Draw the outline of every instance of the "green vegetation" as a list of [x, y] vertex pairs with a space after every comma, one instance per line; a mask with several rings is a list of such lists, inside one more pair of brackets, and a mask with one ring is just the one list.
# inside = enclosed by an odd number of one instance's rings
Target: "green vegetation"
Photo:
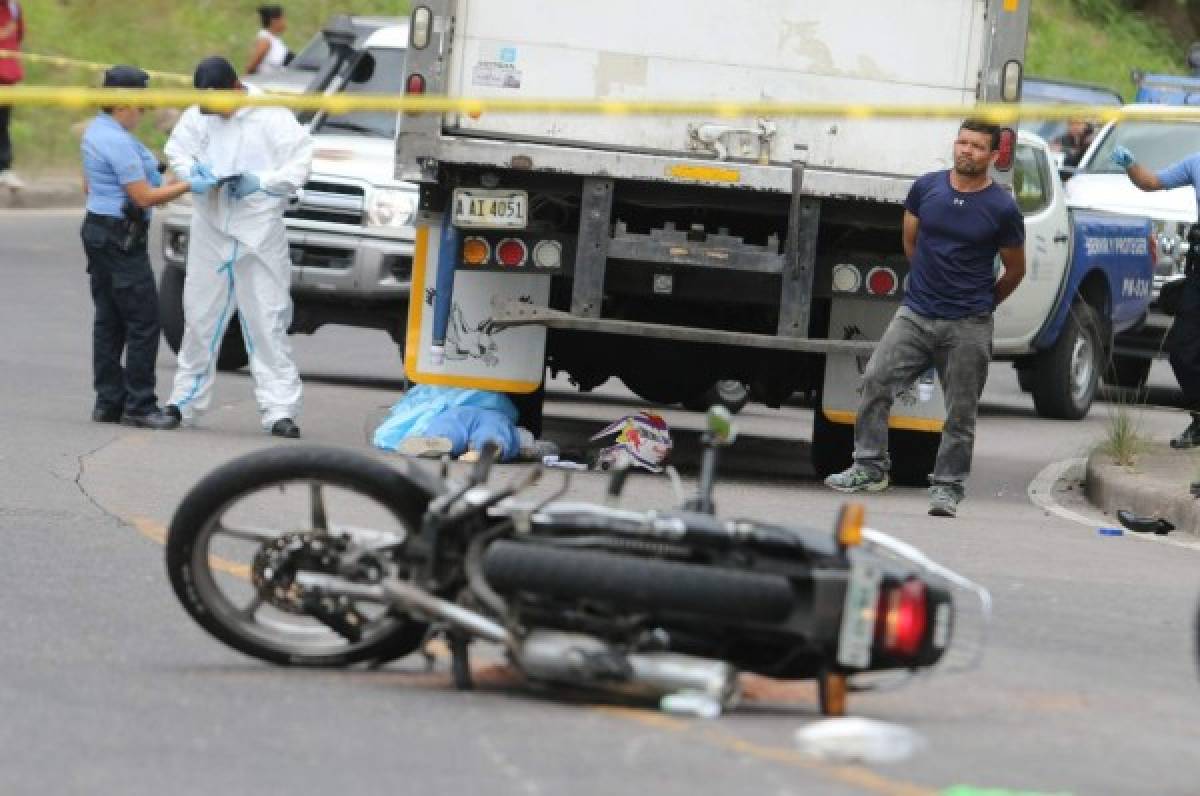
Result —
[[[223, 54], [241, 71], [260, 23], [255, 12], [262, 0], [138, 0], [124, 4], [107, 0], [22, 0], [27, 28], [24, 50], [31, 53], [65, 56], [96, 63], [131, 63], [147, 69], [190, 75], [195, 63], [209, 54]], [[75, 170], [78, 159], [78, 125], [92, 114], [58, 109], [15, 109], [11, 129], [14, 138], [15, 168], [20, 173]], [[332, 14], [340, 13], [406, 16], [408, 0], [305, 0], [284, 4], [290, 26], [283, 38], [297, 52]], [[29, 63], [26, 67], [26, 85], [99, 85], [100, 73], [90, 70]], [[163, 132], [154, 129], [151, 113], [138, 134], [152, 146], [162, 146]], [[170, 88], [178, 85], [152, 80], [151, 86]]]
[[[28, 30], [25, 48], [28, 52], [65, 56], [102, 63], [125, 62], [156, 70], [188, 74], [199, 59], [214, 52], [226, 55], [241, 68], [258, 25], [255, 9], [261, 0], [139, 0], [127, 4], [106, 0], [23, 0]], [[1126, 9], [1126, 0], [1032, 0], [1032, 20], [1026, 67], [1029, 74], [1099, 83], [1116, 89], [1128, 98], [1134, 93], [1128, 72], [1134, 67], [1156, 72], [1182, 72], [1185, 48], [1162, 23]], [[16, 109], [12, 129], [19, 172], [73, 171], [78, 157], [78, 125], [90, 115], [73, 110]], [[285, 39], [297, 51], [333, 13], [406, 14], [408, 0], [305, 0], [285, 4], [290, 26]], [[29, 64], [27, 85], [97, 85], [99, 74], [88, 70]], [[164, 134], [154, 128], [151, 113], [140, 134], [153, 146], [161, 146]]]

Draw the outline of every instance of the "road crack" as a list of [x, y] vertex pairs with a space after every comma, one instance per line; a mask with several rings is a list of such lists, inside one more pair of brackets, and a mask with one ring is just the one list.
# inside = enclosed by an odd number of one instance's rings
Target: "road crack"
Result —
[[85, 474], [88, 459], [97, 454], [115, 442], [117, 438], [113, 438], [106, 441], [97, 447], [81, 454], [76, 457], [77, 465], [76, 473], [73, 480], [81, 495], [100, 512], [122, 527], [128, 527], [128, 522], [121, 517], [104, 506], [90, 493], [84, 485], [82, 480]]

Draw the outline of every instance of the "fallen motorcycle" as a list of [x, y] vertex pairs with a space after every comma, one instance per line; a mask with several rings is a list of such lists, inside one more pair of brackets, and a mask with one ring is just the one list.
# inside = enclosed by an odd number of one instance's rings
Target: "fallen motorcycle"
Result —
[[[409, 460], [386, 463], [363, 453], [320, 447], [278, 447], [235, 459], [207, 475], [185, 496], [170, 525], [165, 557], [173, 590], [190, 615], [211, 634], [236, 650], [275, 664], [332, 667], [385, 662], [411, 654], [436, 635], [446, 640], [456, 683], [470, 688], [469, 644], [477, 639], [499, 644], [512, 666], [531, 682], [582, 687], [642, 698], [696, 692], [723, 708], [736, 703], [739, 671], [783, 679], [817, 679], [821, 713], [843, 715], [848, 690], [880, 686], [880, 673], [907, 675], [978, 662], [991, 607], [988, 592], [890, 536], [863, 527], [862, 507], [845, 505], [833, 532], [715, 516], [713, 490], [719, 452], [736, 434], [727, 411], [710, 409], [697, 493], [676, 510], [632, 511], [615, 506], [627, 472], [613, 471], [604, 503], [565, 501], [571, 473], [552, 496], [531, 497], [544, 470], [532, 467], [501, 488], [487, 486], [494, 450], [486, 451], [464, 480], [451, 479], [444, 463], [440, 477]], [[951, 641], [971, 648], [963, 662], [949, 662]], [[966, 634], [968, 612], [976, 630]]]

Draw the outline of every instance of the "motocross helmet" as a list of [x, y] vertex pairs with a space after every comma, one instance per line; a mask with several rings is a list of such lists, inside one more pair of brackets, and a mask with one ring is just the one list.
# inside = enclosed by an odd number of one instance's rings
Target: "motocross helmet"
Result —
[[610, 443], [597, 454], [596, 464], [603, 469], [637, 466], [655, 473], [661, 472], [673, 446], [668, 425], [662, 417], [650, 412], [643, 411], [638, 413], [624, 416], [591, 437], [591, 441], [602, 441]]

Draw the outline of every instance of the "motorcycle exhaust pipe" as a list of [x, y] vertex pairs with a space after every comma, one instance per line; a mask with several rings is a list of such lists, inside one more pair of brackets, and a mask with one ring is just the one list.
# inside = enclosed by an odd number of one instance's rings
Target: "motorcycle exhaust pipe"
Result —
[[504, 645], [511, 650], [515, 647], [515, 639], [505, 627], [487, 617], [451, 602], [437, 597], [409, 583], [392, 578], [380, 584], [357, 584], [333, 576], [302, 572], [297, 574], [296, 582], [304, 588], [318, 590], [327, 594], [343, 596], [386, 604], [394, 604], [422, 618], [444, 621], [472, 636]]
[[525, 674], [531, 679], [658, 697], [681, 691], [697, 691], [715, 699], [724, 707], [729, 706], [737, 697], [737, 671], [729, 663], [675, 653], [625, 653], [598, 639], [585, 635], [551, 631], [534, 631], [521, 642], [516, 654], [517, 663]]

